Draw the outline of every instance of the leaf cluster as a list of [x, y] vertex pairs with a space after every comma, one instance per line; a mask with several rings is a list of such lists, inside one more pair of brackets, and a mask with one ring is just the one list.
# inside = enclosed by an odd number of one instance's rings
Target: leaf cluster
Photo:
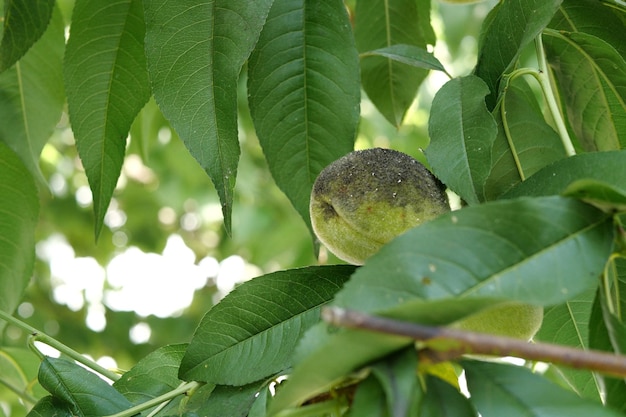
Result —
[[[481, 25], [476, 64], [471, 73], [453, 77], [433, 50], [440, 35], [432, 28], [430, 0], [319, 1], [173, 0], [76, 0], [65, 43], [63, 16], [54, 0], [31, 2], [5, 0], [0, 58], [0, 311], [9, 322], [25, 288], [33, 266], [40, 153], [66, 105], [77, 149], [93, 195], [96, 237], [100, 231], [123, 165], [130, 128], [150, 96], [215, 186], [221, 202], [225, 227], [229, 232], [239, 157], [238, 80], [247, 74], [247, 104], [272, 177], [310, 228], [308, 202], [313, 181], [325, 166], [353, 149], [360, 121], [361, 90], [390, 124], [400, 126], [425, 79], [435, 71], [449, 79], [433, 97], [428, 126], [431, 141], [424, 154], [431, 169], [462, 202], [463, 207], [400, 235], [359, 268], [348, 265], [323, 265], [272, 272], [241, 285], [206, 313], [188, 344], [167, 345], [150, 354], [121, 376], [106, 371], [110, 384], [67, 358], [43, 358], [36, 378], [23, 364], [23, 352], [0, 351], [0, 382], [34, 402], [28, 416], [284, 416], [573, 415], [624, 416], [625, 379], [605, 377], [591, 369], [573, 370], [554, 362], [542, 375], [523, 367], [464, 358], [433, 366], [418, 356], [424, 346], [405, 336], [339, 327], [320, 320], [321, 309], [328, 305], [431, 326], [445, 326], [500, 303], [521, 302], [544, 307], [545, 319], [535, 340], [625, 355], [626, 233], [623, 226], [626, 196], [626, 10], [621, 2], [586, 0], [514, 0], [495, 3]], [[462, 369], [470, 396], [463, 396], [456, 382]], [[454, 342], [443, 340], [443, 349], [454, 350]]]

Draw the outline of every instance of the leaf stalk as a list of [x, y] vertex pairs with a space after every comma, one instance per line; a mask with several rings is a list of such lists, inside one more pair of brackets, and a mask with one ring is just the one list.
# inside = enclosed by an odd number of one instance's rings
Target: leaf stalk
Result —
[[[164, 394], [147, 401], [143, 403], [118, 413], [107, 416], [105, 417], [130, 417], [155, 406], [160, 406], [157, 410], [158, 413], [168, 402], [179, 395], [185, 394], [187, 392], [196, 389], [201, 383], [193, 381], [191, 382], [183, 383], [178, 387]], [[150, 416], [155, 415], [152, 412]]]
[[121, 376], [117, 373], [105, 368], [97, 363], [50, 336], [27, 324], [7, 313], [1, 310], [0, 311], [0, 320], [3, 320], [31, 334], [29, 342], [30, 347], [35, 349], [41, 357], [41, 353], [34, 346], [34, 342], [38, 341], [47, 345], [57, 350], [63, 354], [80, 363], [92, 370], [113, 381], [117, 381]]
[[558, 104], [556, 100], [549, 76], [549, 70], [546, 59], [545, 51], [543, 45], [541, 34], [539, 34], [535, 39], [536, 51], [539, 68], [537, 79], [544, 95], [546, 102], [551, 113], [556, 127], [567, 155], [572, 156], [576, 154], [575, 150], [568, 132]]
[[527, 75], [531, 75], [537, 79], [538, 79], [538, 71], [527, 68], [522, 68], [514, 71], [504, 78], [504, 87], [503, 92], [500, 96], [499, 103], [500, 113], [505, 136], [513, 157], [521, 181], [525, 180], [525, 176], [522, 165], [511, 134], [508, 121], [506, 107], [506, 92], [511, 81], [520, 76]]

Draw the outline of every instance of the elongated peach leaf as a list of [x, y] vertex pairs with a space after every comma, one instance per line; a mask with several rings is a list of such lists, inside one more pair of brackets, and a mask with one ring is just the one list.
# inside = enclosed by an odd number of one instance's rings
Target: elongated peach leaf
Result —
[[128, 133], [134, 118], [149, 98], [150, 92], [143, 45], [144, 33], [143, 11], [140, 0], [78, 0], [74, 9], [64, 64], [65, 83], [70, 119], [80, 157], [87, 175], [92, 193], [95, 218], [95, 235], [98, 236], [122, 167]]

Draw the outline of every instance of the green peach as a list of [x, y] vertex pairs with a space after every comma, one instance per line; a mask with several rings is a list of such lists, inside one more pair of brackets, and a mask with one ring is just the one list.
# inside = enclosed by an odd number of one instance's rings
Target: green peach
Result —
[[[376, 148], [351, 153], [330, 164], [320, 174], [314, 184], [310, 201], [310, 212], [313, 229], [320, 241], [339, 258], [360, 266], [382, 246], [407, 230], [450, 210], [445, 188], [442, 183], [421, 164], [410, 156], [394, 150]], [[528, 340], [535, 334], [542, 322], [543, 311], [541, 307], [512, 302], [485, 309], [454, 324], [456, 328], [524, 339]]]
[[450, 210], [444, 186], [430, 171], [409, 155], [390, 149], [375, 148], [350, 153], [329, 165], [322, 171], [314, 183], [310, 203], [311, 220], [314, 231], [321, 242], [332, 252], [341, 259], [354, 264], [363, 264], [366, 259], [378, 251], [380, 247], [405, 231]]

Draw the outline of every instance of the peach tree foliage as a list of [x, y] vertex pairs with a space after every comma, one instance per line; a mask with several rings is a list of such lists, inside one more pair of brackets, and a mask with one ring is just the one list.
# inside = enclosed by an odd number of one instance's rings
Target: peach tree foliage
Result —
[[[330, 305], [422, 324], [444, 326], [492, 305], [514, 301], [544, 306], [546, 315], [536, 341], [626, 354], [626, 269], [623, 221], [626, 204], [626, 60], [626, 6], [619, 0], [503, 0], [493, 6], [482, 23], [474, 69], [451, 76], [431, 47], [438, 40], [431, 24], [431, 0], [273, 0], [76, 0], [66, 43], [63, 18], [54, 0], [28, 1], [5, 0], [0, 56], [0, 315], [15, 325], [36, 332], [12, 316], [32, 275], [38, 209], [39, 158], [65, 106], [93, 196], [96, 237], [99, 233], [123, 164], [129, 128], [150, 96], [215, 186], [221, 202], [225, 228], [229, 233], [239, 158], [237, 86], [242, 72], [247, 74], [247, 103], [271, 176], [310, 229], [308, 206], [312, 184], [323, 167], [354, 149], [363, 92], [389, 123], [399, 128], [422, 83], [432, 71], [450, 78], [437, 92], [429, 110], [429, 144], [423, 157], [437, 177], [464, 201], [463, 208], [421, 225], [387, 244], [362, 266], [317, 265], [274, 272], [244, 283], [208, 311], [187, 343], [163, 346], [120, 375], [101, 368], [43, 333], [36, 337], [67, 354], [61, 358], [36, 357], [25, 350], [2, 349], [0, 383], [36, 401], [28, 416], [204, 416], [340, 415], [353, 416], [517, 416], [626, 416], [626, 380], [553, 363], [544, 374], [508, 364], [458, 358], [438, 367], [420, 366], [415, 343], [406, 337], [337, 327], [320, 320], [321, 307]], [[465, 370], [470, 398], [460, 394], [453, 371]], [[31, 375], [38, 365], [38, 389], [14, 375]], [[108, 384], [72, 359], [113, 380]]]

